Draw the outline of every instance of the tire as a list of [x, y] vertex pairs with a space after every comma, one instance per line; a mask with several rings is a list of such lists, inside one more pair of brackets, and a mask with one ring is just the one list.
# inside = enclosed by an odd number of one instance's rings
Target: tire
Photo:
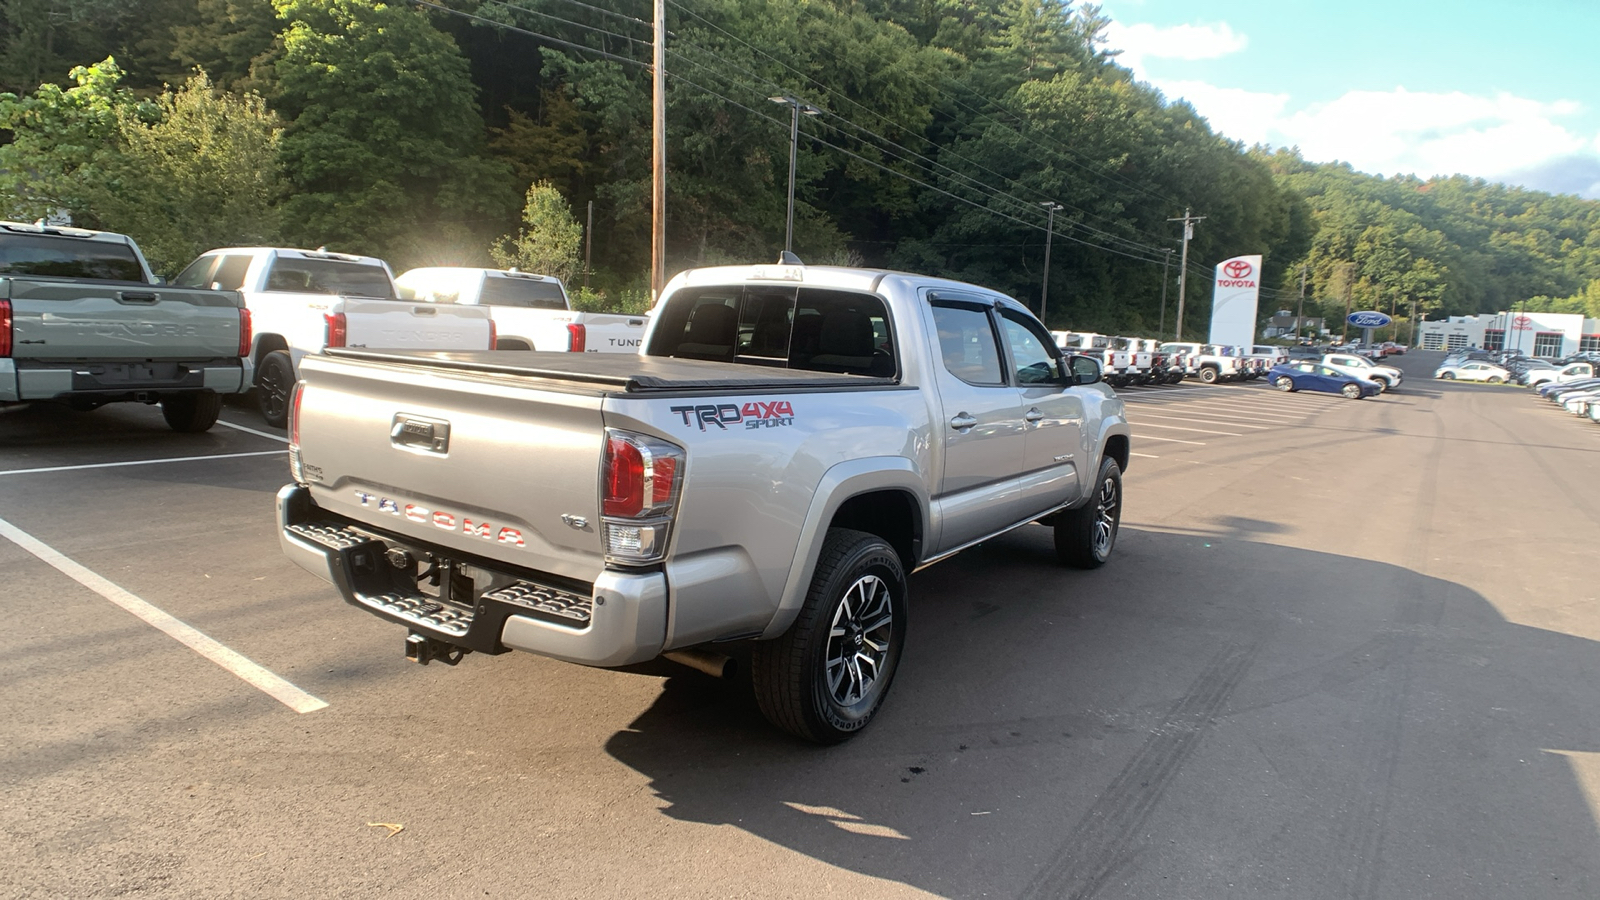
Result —
[[1457, 378], [1453, 372], [1446, 372], [1441, 376], [1443, 380], [1454, 380]]
[[1219, 373], [1217, 369], [1210, 367], [1205, 367], [1200, 370], [1199, 375], [1199, 380], [1204, 383], [1208, 384], [1212, 384], [1217, 382], [1219, 378]]
[[902, 653], [906, 618], [906, 581], [901, 561], [891, 546], [877, 535], [846, 529], [832, 529], [827, 533], [804, 604], [790, 629], [776, 640], [757, 642], [752, 649], [751, 673], [758, 706], [772, 724], [802, 739], [821, 744], [836, 744], [853, 736], [870, 723], [888, 693]]
[[1503, 383], [1503, 379], [1498, 376], [1489, 376], [1487, 379], [1487, 383], [1492, 384], [1499, 384]]
[[1346, 384], [1340, 391], [1346, 398], [1354, 400], [1362, 399], [1362, 391], [1359, 385], [1353, 384]]
[[201, 433], [209, 430], [217, 421], [222, 405], [222, 396], [213, 391], [207, 390], [193, 393], [165, 396], [160, 402], [164, 419], [172, 430], [182, 433]]
[[1080, 508], [1060, 514], [1054, 524], [1054, 541], [1058, 559], [1064, 565], [1080, 569], [1093, 569], [1104, 565], [1113, 551], [1119, 526], [1122, 497], [1120, 468], [1116, 460], [1107, 457], [1102, 461], [1090, 501]]
[[1279, 376], [1273, 383], [1280, 391], [1287, 392], [1294, 392], [1293, 378], [1287, 376]]
[[1380, 393], [1385, 393], [1389, 391], [1392, 386], [1388, 378], [1378, 377], [1373, 379], [1373, 380], [1377, 382], [1380, 388]]
[[286, 427], [289, 410], [289, 400], [296, 380], [290, 356], [287, 351], [272, 351], [265, 356], [257, 369], [256, 380], [258, 408], [265, 421], [275, 427]]

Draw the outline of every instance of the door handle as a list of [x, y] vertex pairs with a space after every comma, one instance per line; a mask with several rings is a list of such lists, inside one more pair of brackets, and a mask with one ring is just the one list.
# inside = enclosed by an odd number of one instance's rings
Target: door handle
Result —
[[143, 291], [120, 291], [118, 297], [121, 301], [129, 303], [154, 303], [158, 301], [158, 296], [155, 292]]
[[958, 431], [964, 432], [971, 429], [978, 424], [978, 420], [965, 412], [961, 412], [950, 420], [951, 427]]
[[1031, 424], [1040, 422], [1045, 417], [1043, 412], [1036, 407], [1030, 409], [1024, 416], [1025, 421]]

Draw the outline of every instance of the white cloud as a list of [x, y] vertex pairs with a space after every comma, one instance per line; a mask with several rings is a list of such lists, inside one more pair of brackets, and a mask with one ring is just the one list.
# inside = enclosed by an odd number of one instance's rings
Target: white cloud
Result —
[[1346, 161], [1359, 170], [1380, 175], [1415, 174], [1421, 177], [1460, 174], [1526, 185], [1532, 188], [1600, 197], [1600, 186], [1592, 176], [1600, 159], [1600, 137], [1590, 138], [1562, 123], [1584, 112], [1580, 103], [1568, 100], [1540, 101], [1505, 93], [1490, 95], [1409, 91], [1400, 86], [1390, 91], [1350, 91], [1331, 101], [1295, 107], [1289, 95], [1217, 87], [1203, 82], [1152, 80], [1169, 99], [1184, 98], [1221, 133], [1244, 142], [1298, 147], [1308, 161]]
[[1112, 22], [1105, 31], [1109, 47], [1122, 51], [1117, 62], [1133, 71], [1138, 78], [1145, 78], [1143, 62], [1146, 58], [1190, 60], [1214, 59], [1244, 50], [1248, 44], [1248, 36], [1236, 32], [1225, 22], [1210, 24], [1185, 24], [1163, 28], [1146, 23], [1128, 25]]

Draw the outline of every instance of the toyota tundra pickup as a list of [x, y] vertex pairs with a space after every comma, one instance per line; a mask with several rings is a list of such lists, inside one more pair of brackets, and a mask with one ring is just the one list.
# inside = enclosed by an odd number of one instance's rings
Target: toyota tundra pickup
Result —
[[1096, 360], [1060, 353], [1045, 327], [1017, 300], [971, 284], [878, 270], [780, 265], [694, 269], [672, 278], [651, 318], [641, 355], [516, 352], [425, 353], [338, 349], [304, 359], [292, 403], [289, 483], [277, 495], [281, 547], [294, 562], [335, 585], [348, 603], [406, 629], [408, 656], [456, 663], [465, 653], [519, 650], [593, 666], [616, 667], [664, 657], [722, 673], [734, 643], [745, 644], [759, 706], [776, 726], [820, 744], [842, 741], [869, 724], [890, 687], [907, 632], [907, 574], [1004, 532], [1036, 522], [1053, 528], [1056, 553], [1064, 564], [1091, 569], [1106, 562], [1116, 542], [1130, 442], [1123, 402], [1102, 381]]
[[110, 402], [160, 403], [166, 424], [178, 432], [205, 432], [217, 422], [223, 395], [249, 388], [248, 348], [251, 338], [250, 318], [237, 292], [169, 286], [155, 277], [133, 239], [121, 234], [39, 224], [0, 223], [0, 406], [16, 402], [51, 401], [88, 411]]
[[574, 311], [562, 280], [554, 277], [518, 271], [463, 267], [428, 267], [408, 270], [395, 279], [402, 299], [486, 307], [495, 323], [498, 337], [495, 349], [519, 350], [557, 350], [580, 352], [638, 353], [646, 323], [646, 316]]
[[268, 423], [282, 428], [286, 421], [289, 396], [302, 358], [333, 346], [403, 349], [493, 349], [494, 325], [487, 310], [478, 307], [399, 301], [389, 266], [380, 259], [349, 254], [281, 248], [223, 248], [204, 253], [173, 280], [179, 285], [238, 291], [251, 314], [255, 335], [248, 355], [254, 366], [256, 395], [261, 414]]

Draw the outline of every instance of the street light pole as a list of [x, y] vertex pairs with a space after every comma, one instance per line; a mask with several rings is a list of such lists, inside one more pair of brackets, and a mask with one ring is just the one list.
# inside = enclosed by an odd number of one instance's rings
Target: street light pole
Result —
[[1041, 322], [1045, 321], [1046, 306], [1050, 271], [1050, 255], [1053, 232], [1053, 220], [1055, 212], [1063, 208], [1060, 204], [1050, 201], [1040, 201], [1040, 205], [1047, 209], [1047, 233], [1044, 257], [1039, 318]]
[[785, 95], [767, 98], [772, 102], [789, 105], [792, 110], [791, 141], [789, 160], [788, 191], [785, 246], [785, 252], [792, 252], [792, 245], [795, 199], [795, 188], [799, 118], [802, 113], [811, 116], [819, 115], [821, 110], [793, 97]]
[[1168, 278], [1172, 249], [1166, 249], [1163, 267], [1162, 289], [1158, 334], [1163, 341], [1165, 338], [1164, 322], [1165, 316], [1165, 305], [1167, 297]]

